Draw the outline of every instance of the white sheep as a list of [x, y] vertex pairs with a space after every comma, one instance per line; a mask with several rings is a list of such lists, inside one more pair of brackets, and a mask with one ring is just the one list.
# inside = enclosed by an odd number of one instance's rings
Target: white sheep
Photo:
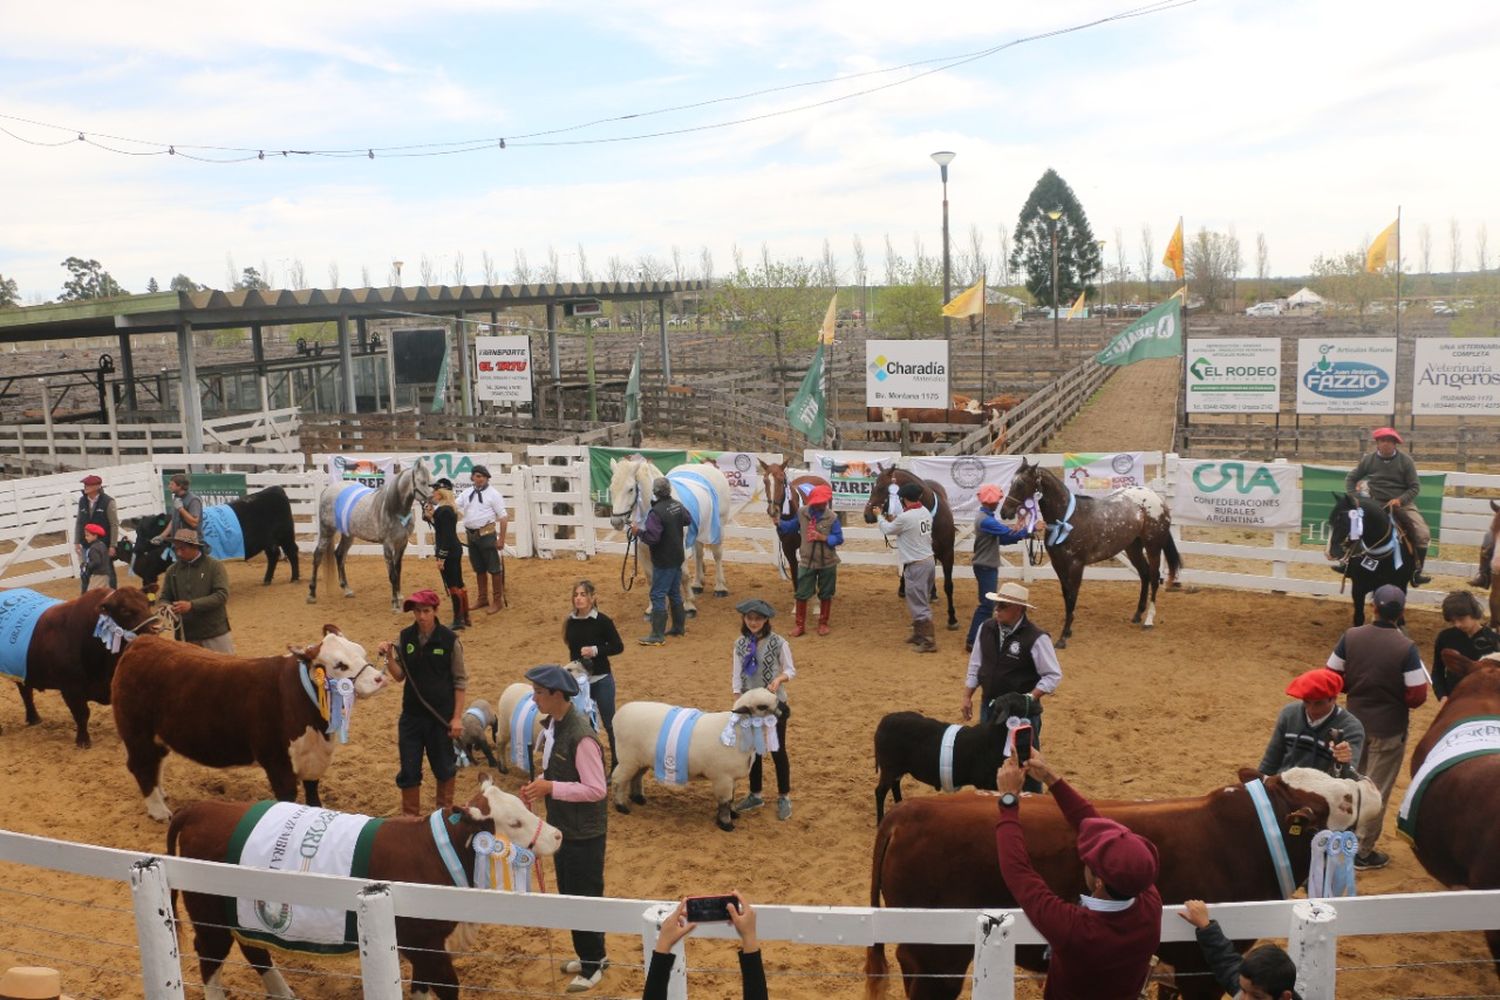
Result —
[[[503, 691], [495, 711], [496, 721], [493, 730], [495, 748], [499, 761], [497, 766], [502, 773], [509, 773], [509, 765], [516, 762], [512, 759], [511, 743], [512, 739], [511, 728], [516, 709], [524, 700], [533, 694], [532, 684], [528, 681], [511, 684]], [[577, 660], [564, 665], [586, 691], [588, 670]], [[533, 747], [540, 733], [540, 728], [546, 719], [545, 714], [537, 713], [532, 728], [531, 737]], [[527, 754], [531, 748], [527, 747], [521, 751], [522, 756]]]
[[[741, 695], [729, 712], [701, 713], [689, 734], [678, 734], [681, 739], [664, 744], [664, 765], [684, 784], [686, 779], [705, 778], [711, 781], [717, 804], [716, 824], [725, 831], [733, 830], [736, 814], [731, 808], [736, 780], [748, 775], [755, 752], [742, 737], [733, 747], [721, 741], [727, 727], [745, 718], [758, 725], [762, 734], [774, 738], [777, 695], [764, 688], [755, 688]], [[674, 706], [656, 702], [631, 702], [618, 709], [614, 722], [618, 760], [611, 779], [612, 798], [617, 811], [629, 813], [627, 798], [639, 806], [646, 803], [642, 788], [644, 774], [657, 766], [657, 748], [670, 714], [675, 720]], [[675, 747], [685, 740], [688, 750], [686, 762], [676, 759]]]

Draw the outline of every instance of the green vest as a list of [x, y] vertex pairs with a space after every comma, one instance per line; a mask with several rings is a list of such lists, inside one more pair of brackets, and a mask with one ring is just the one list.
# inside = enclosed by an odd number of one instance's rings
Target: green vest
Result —
[[[553, 750], [543, 774], [550, 781], [579, 782], [580, 776], [577, 765], [577, 747], [585, 739], [597, 741], [597, 737], [586, 717], [574, 706], [565, 715], [551, 723], [554, 734]], [[566, 840], [585, 840], [605, 835], [607, 827], [608, 795], [597, 802], [568, 802], [547, 796], [547, 820], [560, 830]]]

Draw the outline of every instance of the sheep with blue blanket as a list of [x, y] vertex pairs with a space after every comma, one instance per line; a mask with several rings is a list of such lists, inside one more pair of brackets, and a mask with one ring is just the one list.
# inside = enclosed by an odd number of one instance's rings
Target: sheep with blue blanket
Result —
[[653, 702], [631, 702], [618, 709], [614, 722], [618, 758], [611, 780], [612, 799], [618, 812], [629, 813], [627, 801], [644, 806], [643, 779], [648, 770], [653, 771], [659, 783], [681, 785], [696, 777], [710, 780], [717, 804], [716, 823], [722, 830], [733, 831], [735, 814], [731, 807], [736, 780], [747, 776], [755, 754], [775, 750], [777, 696], [766, 688], [755, 688], [738, 697], [731, 711], [710, 713]]

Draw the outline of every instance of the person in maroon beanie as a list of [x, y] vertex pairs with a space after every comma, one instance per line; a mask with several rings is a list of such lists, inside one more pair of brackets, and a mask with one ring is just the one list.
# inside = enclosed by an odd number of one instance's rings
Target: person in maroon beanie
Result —
[[[1023, 772], [1012, 755], [997, 773], [1000, 815], [995, 832], [1002, 877], [1023, 911], [1052, 949], [1044, 992], [1045, 1000], [1136, 1000], [1149, 973], [1150, 961], [1160, 942], [1162, 901], [1154, 883], [1160, 866], [1154, 844], [1117, 822], [1100, 816], [1095, 808], [1047, 765], [1040, 753], [1033, 753]], [[1035, 870], [1028, 855], [1019, 816], [1021, 787], [1026, 774], [1046, 784], [1066, 819], [1077, 831], [1077, 847], [1088, 892], [1074, 905], [1055, 894]]]

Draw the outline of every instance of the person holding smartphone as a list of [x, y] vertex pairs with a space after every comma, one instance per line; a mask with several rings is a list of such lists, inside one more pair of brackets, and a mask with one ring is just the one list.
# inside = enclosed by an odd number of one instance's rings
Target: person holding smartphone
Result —
[[642, 1000], [667, 1000], [669, 981], [676, 957], [672, 952], [673, 947], [697, 927], [699, 922], [689, 920], [690, 903], [724, 901], [724, 917], [711, 914], [704, 918], [726, 919], [733, 924], [741, 939], [739, 958], [741, 968], [744, 1000], [768, 1000], [766, 980], [756, 932], [756, 917], [753, 909], [737, 890], [728, 897], [701, 897], [684, 899], [661, 926], [648, 969]]

